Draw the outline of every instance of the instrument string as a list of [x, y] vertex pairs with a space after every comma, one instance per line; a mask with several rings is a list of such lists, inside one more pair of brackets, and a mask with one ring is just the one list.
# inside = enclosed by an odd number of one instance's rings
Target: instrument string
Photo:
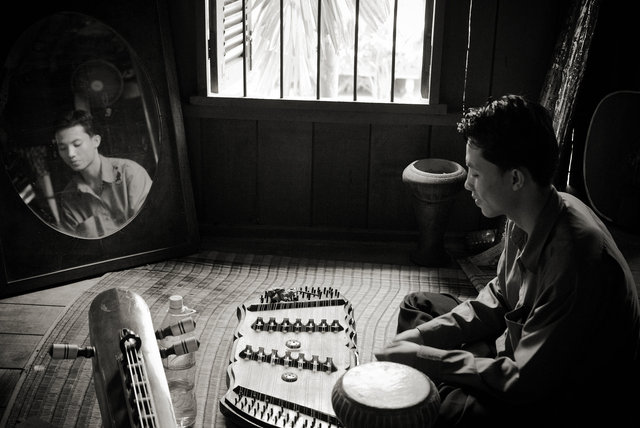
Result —
[[252, 418], [251, 426], [266, 428], [342, 428], [331, 407], [331, 391], [337, 379], [345, 371], [357, 363], [357, 353], [354, 340], [355, 325], [350, 306], [337, 290], [312, 287], [296, 290], [275, 289], [267, 291], [260, 298], [260, 302], [243, 306], [239, 330], [242, 344], [230, 365], [234, 375], [234, 384], [221, 402], [223, 411], [228, 408]]
[[140, 427], [147, 428], [152, 428], [157, 427], [157, 421], [153, 403], [153, 399], [149, 385], [143, 357], [134, 344], [128, 341], [125, 343], [126, 355], [126, 365], [128, 370], [132, 388], [133, 403], [129, 402], [127, 406], [132, 412], [131, 404], [135, 404], [137, 412], [132, 418], [136, 422], [138, 422]]

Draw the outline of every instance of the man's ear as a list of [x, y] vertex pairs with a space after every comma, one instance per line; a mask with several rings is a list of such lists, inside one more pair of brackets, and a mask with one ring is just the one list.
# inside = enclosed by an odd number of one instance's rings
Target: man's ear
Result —
[[101, 142], [101, 136], [99, 134], [95, 134], [92, 138], [95, 144], [96, 149], [98, 146], [99, 148], [99, 146]]
[[524, 173], [521, 169], [513, 168], [515, 169], [512, 169], [510, 174], [512, 190], [516, 191], [523, 187], [525, 183], [526, 179], [526, 175]]

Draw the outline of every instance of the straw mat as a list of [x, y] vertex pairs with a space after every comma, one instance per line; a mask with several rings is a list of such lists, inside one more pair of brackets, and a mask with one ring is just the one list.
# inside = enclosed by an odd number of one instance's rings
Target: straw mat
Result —
[[170, 295], [177, 294], [184, 296], [185, 304], [198, 310], [196, 334], [201, 343], [197, 356], [197, 401], [198, 412], [196, 427], [227, 427], [232, 425], [219, 410], [219, 400], [227, 391], [226, 377], [234, 331], [238, 324], [237, 307], [245, 302], [257, 304], [259, 295], [270, 288], [335, 287], [353, 306], [360, 364], [372, 361], [374, 352], [382, 347], [395, 333], [398, 305], [405, 294], [414, 291], [448, 292], [464, 300], [477, 294], [464, 272], [455, 268], [429, 268], [413, 266], [301, 258], [271, 255], [236, 254], [209, 251], [181, 258], [105, 274], [95, 285], [72, 302], [45, 335], [30, 359], [13, 399], [7, 407], [9, 427], [19, 425], [20, 421], [36, 419], [57, 427], [101, 427], [101, 419], [93, 382], [91, 359], [52, 360], [47, 352], [52, 343], [64, 343], [89, 346], [88, 309], [92, 301], [100, 292], [117, 287], [125, 288], [140, 294], [148, 306], [155, 324], [162, 319]]

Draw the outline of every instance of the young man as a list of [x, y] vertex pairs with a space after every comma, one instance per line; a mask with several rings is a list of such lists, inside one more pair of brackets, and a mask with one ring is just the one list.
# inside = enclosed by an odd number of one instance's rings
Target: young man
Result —
[[574, 196], [557, 191], [551, 183], [558, 156], [558, 148], [550, 116], [542, 106], [515, 95], [507, 95], [465, 113], [457, 128], [466, 141], [466, 161], [468, 172], [465, 187], [486, 217], [507, 216], [503, 245], [496, 276], [474, 299], [461, 303], [450, 297], [427, 293], [414, 293], [405, 297], [400, 309], [397, 337], [376, 355], [377, 359], [404, 363], [419, 369], [437, 383], [442, 401], [437, 426], [535, 426], [544, 423], [574, 422], [571, 426], [589, 426], [605, 417], [609, 423], [600, 426], [627, 426], [638, 417], [627, 418], [639, 401], [640, 308], [636, 286], [628, 266], [606, 227], [588, 207]]
[[61, 219], [62, 227], [74, 235], [86, 238], [99, 238], [116, 232], [139, 211], [150, 189], [152, 181], [145, 169], [132, 160], [106, 157], [99, 154], [98, 149], [102, 138], [93, 131], [92, 117], [87, 111], [76, 110], [67, 113], [55, 123], [55, 140], [58, 152], [63, 160], [75, 173], [61, 195]]

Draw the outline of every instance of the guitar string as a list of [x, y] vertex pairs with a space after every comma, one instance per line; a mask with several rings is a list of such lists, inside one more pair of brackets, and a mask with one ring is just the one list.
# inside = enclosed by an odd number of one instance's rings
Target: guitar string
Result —
[[[157, 426], [155, 410], [153, 404], [153, 398], [151, 394], [145, 369], [145, 363], [135, 346], [127, 342], [125, 345], [127, 357], [127, 366], [131, 380], [135, 404], [138, 411], [138, 420], [142, 427], [148, 427], [152, 428]], [[131, 403], [128, 403], [128, 408], [130, 408]]]

